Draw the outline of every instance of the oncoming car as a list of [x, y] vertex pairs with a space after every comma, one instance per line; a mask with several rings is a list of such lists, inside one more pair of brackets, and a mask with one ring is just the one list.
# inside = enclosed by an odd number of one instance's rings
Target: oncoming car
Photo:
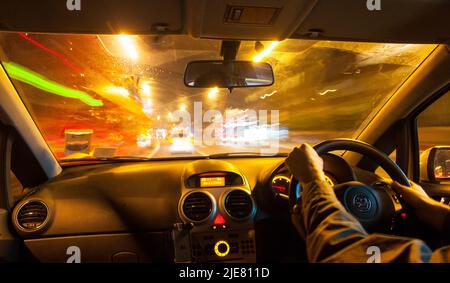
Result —
[[[0, 260], [5, 261], [34, 262], [207, 262], [250, 263], [332, 261], [333, 257], [315, 253], [290, 219], [306, 187], [294, 177], [285, 162], [289, 153], [304, 143], [313, 145], [323, 161], [324, 178], [335, 194], [336, 201], [361, 227], [362, 233], [419, 239], [434, 249], [443, 245], [439, 234], [414, 218], [415, 214], [391, 188], [392, 181], [405, 185], [419, 184], [432, 201], [445, 205], [450, 203], [450, 30], [448, 24], [450, 5], [447, 1], [384, 1], [380, 11], [369, 10], [366, 1], [287, 0], [283, 1], [250, 0], [130, 1], [83, 1], [79, 9], [58, 1], [7, 1], [0, 11], [0, 182]], [[347, 249], [359, 255], [353, 262], [370, 262], [369, 249]]]

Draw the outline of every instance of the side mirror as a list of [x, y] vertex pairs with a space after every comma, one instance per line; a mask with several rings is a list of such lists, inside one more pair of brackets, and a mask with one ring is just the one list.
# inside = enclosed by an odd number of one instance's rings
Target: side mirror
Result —
[[209, 88], [213, 87], [224, 88], [254, 87], [271, 86], [274, 82], [274, 76], [272, 68], [270, 64], [261, 62], [241, 61], [236, 61], [232, 60], [228, 61], [222, 61], [218, 60], [214, 61], [204, 61], [195, 61], [189, 62], [185, 70], [184, 81], [185, 86], [196, 88]]
[[420, 158], [420, 170], [421, 180], [429, 181], [434, 182], [450, 182], [450, 146], [437, 146], [430, 148], [421, 153]]

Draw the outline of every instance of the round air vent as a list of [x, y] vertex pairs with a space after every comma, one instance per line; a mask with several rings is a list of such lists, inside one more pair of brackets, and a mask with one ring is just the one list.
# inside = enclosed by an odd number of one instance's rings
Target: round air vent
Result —
[[207, 219], [211, 215], [213, 208], [213, 203], [210, 197], [206, 193], [200, 192], [195, 192], [186, 196], [183, 203], [182, 208], [184, 214], [189, 220], [198, 222]]
[[41, 201], [31, 201], [24, 204], [19, 208], [17, 212], [16, 217], [17, 224], [21, 230], [28, 232], [33, 232], [38, 230], [44, 226], [48, 219], [48, 207]]
[[253, 202], [251, 197], [246, 191], [240, 190], [233, 190], [228, 193], [225, 198], [224, 203], [225, 208], [228, 214], [233, 217], [239, 219], [243, 219], [249, 217], [253, 211]]

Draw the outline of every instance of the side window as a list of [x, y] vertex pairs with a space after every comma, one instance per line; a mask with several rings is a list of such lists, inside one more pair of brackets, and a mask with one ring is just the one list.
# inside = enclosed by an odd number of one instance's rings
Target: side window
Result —
[[[421, 180], [430, 180], [429, 175], [432, 174], [437, 178], [441, 179], [447, 182], [450, 180], [450, 91], [449, 91], [431, 104], [421, 113], [417, 117], [418, 142], [420, 158], [420, 172]], [[430, 163], [428, 157], [432, 155], [434, 157], [431, 169], [423, 165]]]

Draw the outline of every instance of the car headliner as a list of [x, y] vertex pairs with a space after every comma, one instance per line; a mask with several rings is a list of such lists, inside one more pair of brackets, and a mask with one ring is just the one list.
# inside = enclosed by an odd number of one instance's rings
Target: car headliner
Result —
[[[450, 13], [450, 1], [400, 0], [381, 1], [380, 10], [374, 10], [367, 6], [367, 0], [341, 0], [337, 1], [323, 0], [236, 0], [231, 2], [220, 0], [192, 0], [188, 1], [170, 0], [153, 1], [129, 0], [125, 2], [117, 0], [81, 1], [80, 11], [66, 6], [66, 1], [43, 1], [26, 0], [4, 2], [0, 11], [0, 30], [35, 32], [111, 34], [123, 33], [134, 34], [188, 34], [194, 37], [249, 40], [281, 40], [288, 37], [299, 38], [314, 38], [328, 40], [427, 43], [446, 43], [450, 38], [450, 31], [447, 20]], [[243, 16], [248, 12], [250, 16], [238, 21], [229, 21], [229, 15], [233, 8], [243, 9]]]

